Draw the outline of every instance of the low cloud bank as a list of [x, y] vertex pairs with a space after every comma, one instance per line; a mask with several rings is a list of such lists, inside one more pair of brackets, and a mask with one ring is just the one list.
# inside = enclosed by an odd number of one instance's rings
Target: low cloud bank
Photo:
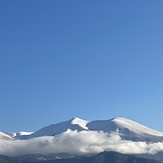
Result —
[[103, 132], [91, 131], [80, 131], [82, 132], [68, 130], [67, 131], [61, 134], [54, 137], [50, 136], [40, 137], [27, 140], [17, 140], [13, 141], [5, 140], [0, 140], [0, 154], [4, 155], [13, 156], [23, 155], [27, 154], [46, 153], [60, 153], [64, 152], [72, 154], [89, 154], [98, 153], [104, 151], [116, 151], [121, 153], [132, 154], [138, 154], [147, 153], [154, 154], [160, 151], [163, 151], [163, 142], [151, 143], [141, 142], [137, 142], [126, 140], [122, 140], [118, 133], [116, 132], [109, 134]]

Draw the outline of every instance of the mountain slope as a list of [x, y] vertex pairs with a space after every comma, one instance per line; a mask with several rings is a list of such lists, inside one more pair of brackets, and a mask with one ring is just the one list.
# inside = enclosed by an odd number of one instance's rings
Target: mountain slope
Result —
[[21, 137], [27, 139], [31, 138], [43, 136], [53, 136], [58, 135], [68, 130], [68, 129], [80, 131], [84, 130], [88, 130], [88, 127], [87, 129], [86, 124], [89, 122], [78, 118], [72, 118], [74, 119], [70, 119], [70, 120], [55, 124], [52, 124], [41, 129], [30, 135], [24, 136]]
[[115, 118], [108, 120], [101, 120], [93, 121], [87, 124], [87, 127], [91, 130], [101, 130], [107, 132], [114, 131], [118, 129], [122, 131], [126, 129], [127, 129], [131, 132], [132, 132], [143, 135], [144, 134], [146, 134], [156, 136], [163, 136], [163, 133], [157, 131], [149, 128], [145, 126], [131, 120], [125, 118], [117, 117], [119, 118]]
[[85, 130], [90, 131], [102, 131], [106, 133], [117, 132], [121, 137], [123, 139], [135, 141], [144, 141], [148, 142], [155, 141], [153, 142], [163, 141], [163, 133], [156, 131], [138, 123], [128, 119], [117, 117], [119, 118], [115, 118], [108, 120], [100, 120], [90, 121], [92, 122], [87, 121], [77, 118], [70, 119], [70, 120], [55, 124], [52, 124], [41, 129], [29, 135], [27, 135], [19, 136], [20, 139], [28, 139], [36, 137], [45, 136], [53, 136], [58, 135], [68, 130], [68, 129], [73, 130], [81, 131]]
[[[163, 133], [153, 130], [138, 123], [124, 118], [115, 118], [108, 120], [98, 120], [89, 122], [78, 118], [74, 118], [60, 123], [50, 125], [39, 130], [29, 135], [23, 135], [29, 133], [21, 133], [19, 138], [24, 140], [15, 139], [4, 133], [0, 133], [0, 154], [4, 155], [13, 156], [18, 156], [32, 154], [58, 153], [68, 153], [74, 155], [79, 155], [84, 154], [88, 155], [91, 154], [95, 154], [104, 151], [115, 151], [123, 153], [132, 154], [143, 154], [146, 158], [147, 154], [151, 154], [155, 155], [160, 151], [159, 158], [162, 159], [161, 155], [163, 150]], [[8, 141], [13, 140], [15, 141]]]
[[129, 140], [138, 141], [153, 141], [157, 142], [159, 141], [163, 141], [163, 133], [157, 131], [149, 128], [145, 126], [131, 120], [124, 118], [123, 118], [117, 117], [119, 118], [115, 118], [108, 120], [98, 120], [90, 122], [87, 125], [88, 129], [92, 131], [101, 131], [109, 133], [117, 131], [115, 132], [118, 132], [120, 134], [121, 138]]
[[42, 163], [162, 163], [157, 161], [145, 158], [138, 157], [133, 155], [128, 155], [115, 152], [103, 152], [96, 155], [90, 157], [84, 156], [78, 156], [71, 158], [62, 158], [50, 160], [38, 160], [32, 161], [31, 158], [32, 157], [31, 155], [29, 160], [28, 157], [24, 157], [24, 159], [19, 157], [14, 157], [0, 156], [0, 162], [2, 159], [2, 163], [39, 163], [37, 162]]
[[2, 132], [0, 132], [0, 141], [1, 139], [6, 140], [12, 140], [14, 139], [10, 136]]
[[20, 131], [22, 132], [17, 132], [5, 133], [8, 135], [12, 137], [13, 138], [19, 139], [23, 136], [30, 135], [34, 132], [28, 132]]

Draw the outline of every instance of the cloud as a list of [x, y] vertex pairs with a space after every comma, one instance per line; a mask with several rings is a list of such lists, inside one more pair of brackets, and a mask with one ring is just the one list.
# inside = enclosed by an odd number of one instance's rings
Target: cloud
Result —
[[114, 132], [110, 134], [102, 132], [92, 131], [79, 131], [81, 132], [68, 130], [67, 131], [61, 134], [54, 137], [50, 136], [40, 137], [27, 140], [17, 140], [13, 141], [5, 140], [0, 140], [0, 154], [12, 156], [40, 153], [59, 153], [64, 152], [72, 154], [91, 154], [98, 153], [104, 151], [116, 151], [121, 153], [134, 154], [148, 153], [153, 154], [157, 153], [159, 151], [163, 151], [163, 142], [151, 143], [141, 142], [137, 142], [126, 140], [122, 140], [118, 132]]

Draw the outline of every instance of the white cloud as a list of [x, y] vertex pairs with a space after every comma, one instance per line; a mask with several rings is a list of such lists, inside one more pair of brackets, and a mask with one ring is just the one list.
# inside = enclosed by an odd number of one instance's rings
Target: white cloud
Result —
[[13, 156], [20, 155], [28, 154], [41, 153], [55, 153], [64, 152], [74, 154], [85, 154], [98, 153], [104, 151], [116, 151], [122, 153], [131, 153], [135, 154], [144, 153], [149, 153], [153, 154], [158, 152], [159, 151], [163, 151], [163, 142], [153, 143], [139, 142], [135, 142], [127, 140], [122, 140], [118, 133], [116, 132], [109, 134], [103, 132], [91, 131], [80, 131], [82, 132], [68, 130], [68, 131], [54, 137], [48, 136], [44, 137], [40, 137], [27, 140], [18, 140], [14, 141], [4, 140], [0, 140], [0, 154]]

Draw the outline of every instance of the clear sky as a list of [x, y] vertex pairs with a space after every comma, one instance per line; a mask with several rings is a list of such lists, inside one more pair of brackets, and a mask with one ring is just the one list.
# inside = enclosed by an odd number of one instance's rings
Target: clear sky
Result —
[[131, 119], [152, 128], [163, 132], [163, 29], [163, 0], [156, 0], [89, 0], [29, 0], [25, 1], [19, 0], [2, 0], [0, 3], [0, 131], [4, 132], [19, 131], [35, 131], [47, 125], [77, 117], [88, 120], [103, 119], [109, 119], [115, 117], [122, 117]]

